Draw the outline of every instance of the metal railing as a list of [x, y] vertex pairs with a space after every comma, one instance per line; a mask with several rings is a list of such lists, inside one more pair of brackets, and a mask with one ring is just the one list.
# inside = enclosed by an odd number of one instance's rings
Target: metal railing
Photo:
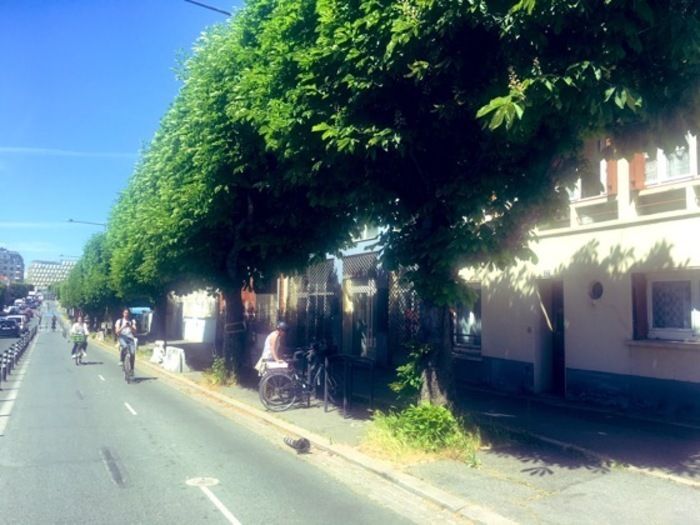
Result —
[[19, 363], [30, 343], [37, 333], [37, 326], [33, 326], [29, 331], [25, 333], [14, 343], [7, 349], [0, 353], [0, 390], [2, 390], [2, 382], [7, 380]]

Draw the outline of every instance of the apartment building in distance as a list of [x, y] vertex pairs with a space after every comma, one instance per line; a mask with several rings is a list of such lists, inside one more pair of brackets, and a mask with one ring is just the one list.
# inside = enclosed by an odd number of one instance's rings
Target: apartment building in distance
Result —
[[36, 260], [31, 262], [27, 270], [27, 277], [26, 281], [30, 284], [34, 285], [37, 289], [44, 289], [50, 285], [64, 281], [77, 261], [75, 260], [65, 260], [57, 262], [53, 261], [40, 261]]
[[520, 263], [505, 271], [463, 271], [464, 276], [480, 297], [473, 307], [457, 309], [453, 339], [458, 380], [507, 390], [547, 395], [618, 407], [656, 412], [671, 417], [700, 418], [700, 192], [700, 175], [697, 138], [688, 134], [685, 145], [672, 152], [655, 151], [635, 154], [630, 160], [600, 161], [600, 167], [582, 179], [571, 194], [569, 214], [537, 231], [538, 240], [531, 245], [539, 262]]
[[21, 255], [17, 252], [8, 250], [5, 248], [0, 248], [0, 275], [6, 277], [11, 282], [23, 281], [24, 277], [24, 269], [25, 271], [24, 261]]

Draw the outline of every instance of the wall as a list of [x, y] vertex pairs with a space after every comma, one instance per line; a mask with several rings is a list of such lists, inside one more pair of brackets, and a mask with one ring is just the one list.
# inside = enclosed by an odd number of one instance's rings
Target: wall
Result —
[[[626, 396], [639, 399], [640, 406], [645, 392], [668, 390], [668, 382], [674, 382], [687, 392], [689, 384], [700, 384], [700, 345], [647, 347], [632, 344], [632, 322], [631, 273], [667, 270], [700, 268], [700, 243], [693, 242], [700, 227], [700, 217], [693, 213], [640, 221], [624, 225], [600, 223], [554, 235], [544, 234], [532, 247], [539, 260], [535, 263], [521, 263], [503, 272], [463, 271], [463, 277], [482, 282], [482, 357], [481, 374], [494, 375], [493, 359], [513, 361], [522, 369], [527, 362], [533, 366], [533, 391], [547, 391], [551, 374], [551, 332], [542, 309], [549, 303], [548, 290], [541, 285], [547, 279], [561, 279], [563, 283], [565, 319], [565, 346], [567, 381], [571, 395], [584, 395], [585, 389], [600, 390], [602, 397]], [[604, 287], [602, 298], [595, 300], [589, 296], [590, 284], [598, 280]], [[656, 406], [667, 405], [672, 402], [666, 399], [651, 403]], [[643, 379], [658, 380], [658, 388]], [[487, 381], [496, 385], [498, 378], [490, 377]]]

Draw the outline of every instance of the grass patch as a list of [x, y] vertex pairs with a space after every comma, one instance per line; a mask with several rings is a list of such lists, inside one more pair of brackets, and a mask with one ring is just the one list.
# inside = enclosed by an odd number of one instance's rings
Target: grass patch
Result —
[[229, 386], [235, 384], [236, 380], [234, 374], [227, 369], [224, 358], [220, 357], [216, 357], [213, 362], [211, 367], [207, 369], [203, 372], [203, 377], [206, 383], [211, 386]]
[[413, 463], [438, 459], [454, 459], [474, 466], [478, 465], [477, 453], [482, 444], [479, 430], [475, 427], [470, 427], [465, 419], [458, 419], [446, 408], [428, 404], [412, 405], [400, 412], [376, 412], [361, 443], [361, 449], [368, 453], [399, 464]]

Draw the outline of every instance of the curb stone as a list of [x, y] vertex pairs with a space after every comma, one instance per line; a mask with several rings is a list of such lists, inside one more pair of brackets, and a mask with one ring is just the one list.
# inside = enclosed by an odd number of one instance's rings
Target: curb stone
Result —
[[[141, 364], [160, 374], [218, 400], [234, 407], [238, 410], [281, 430], [308, 439], [314, 447], [333, 455], [338, 456], [399, 486], [415, 495], [479, 524], [492, 525], [515, 525], [515, 522], [495, 512], [447, 492], [411, 475], [400, 472], [384, 462], [367, 456], [346, 445], [334, 444], [327, 438], [320, 436], [298, 426], [275, 417], [270, 414], [215, 391], [210, 390], [191, 380], [165, 370], [147, 361], [140, 361]], [[105, 342], [95, 341], [94, 343], [104, 349], [113, 351], [113, 347]]]

